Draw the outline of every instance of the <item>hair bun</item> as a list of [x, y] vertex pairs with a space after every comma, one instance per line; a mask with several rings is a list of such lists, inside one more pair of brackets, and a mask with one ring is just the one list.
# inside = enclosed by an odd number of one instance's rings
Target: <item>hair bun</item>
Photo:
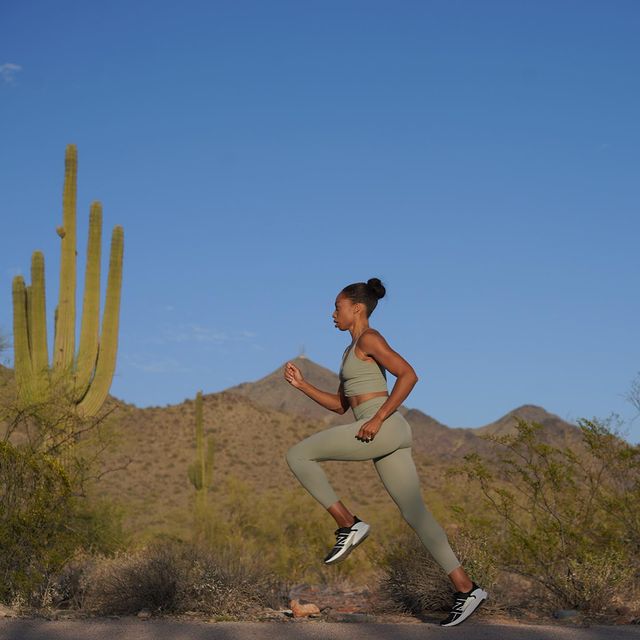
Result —
[[386, 290], [379, 278], [370, 278], [367, 282], [367, 286], [371, 288], [371, 289], [378, 299], [383, 298], [386, 292]]

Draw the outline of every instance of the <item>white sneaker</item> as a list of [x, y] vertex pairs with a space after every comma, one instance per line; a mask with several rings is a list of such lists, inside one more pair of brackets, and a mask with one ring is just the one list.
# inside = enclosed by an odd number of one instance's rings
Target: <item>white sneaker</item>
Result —
[[341, 527], [335, 530], [336, 540], [336, 544], [324, 559], [324, 564], [332, 564], [341, 561], [346, 558], [353, 549], [366, 539], [369, 534], [370, 529], [370, 525], [362, 521], [355, 515], [355, 523], [350, 527]]
[[453, 606], [447, 618], [440, 622], [440, 626], [445, 626], [449, 627], [459, 624], [469, 617], [480, 605], [488, 596], [487, 592], [482, 589], [472, 580], [472, 587], [470, 591], [466, 592], [455, 591], [455, 598]]

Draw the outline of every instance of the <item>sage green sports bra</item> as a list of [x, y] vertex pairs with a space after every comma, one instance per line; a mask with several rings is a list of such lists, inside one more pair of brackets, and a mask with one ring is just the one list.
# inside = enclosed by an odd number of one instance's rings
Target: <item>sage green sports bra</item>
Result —
[[385, 368], [374, 360], [368, 361], [363, 361], [355, 355], [355, 347], [360, 336], [351, 347], [349, 354], [343, 358], [339, 374], [340, 381], [343, 383], [344, 395], [348, 397], [379, 391], [388, 391]]

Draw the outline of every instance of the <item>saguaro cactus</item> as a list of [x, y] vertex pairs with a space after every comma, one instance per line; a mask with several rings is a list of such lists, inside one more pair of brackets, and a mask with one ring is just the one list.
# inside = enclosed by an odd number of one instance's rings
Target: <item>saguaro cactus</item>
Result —
[[115, 226], [112, 233], [105, 308], [102, 323], [102, 333], [99, 340], [100, 266], [102, 211], [100, 202], [92, 202], [90, 210], [89, 232], [79, 353], [75, 356], [76, 298], [76, 224], [77, 150], [75, 145], [66, 145], [63, 199], [63, 226], [56, 228], [62, 242], [60, 276], [59, 299], [55, 312], [53, 366], [49, 368], [48, 359], [45, 301], [44, 257], [41, 251], [35, 251], [32, 256], [31, 273], [32, 285], [26, 286], [20, 274], [13, 279], [14, 339], [14, 365], [19, 401], [24, 404], [47, 401], [55, 384], [62, 383], [79, 417], [95, 416], [106, 399], [115, 371], [123, 261], [124, 233], [122, 226]]
[[206, 507], [206, 502], [207, 488], [211, 483], [213, 464], [214, 445], [212, 436], [207, 439], [207, 446], [205, 450], [203, 419], [203, 404], [202, 391], [198, 391], [195, 400], [195, 420], [196, 442], [196, 460], [189, 466], [188, 471], [189, 478], [196, 490], [196, 509], [199, 514], [203, 514], [203, 511]]

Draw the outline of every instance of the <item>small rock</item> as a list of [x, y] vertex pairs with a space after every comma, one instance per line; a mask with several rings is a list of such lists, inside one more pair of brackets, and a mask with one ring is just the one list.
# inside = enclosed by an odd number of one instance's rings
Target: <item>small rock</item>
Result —
[[565, 619], [573, 617], [580, 615], [579, 611], [572, 609], [565, 610], [558, 610], [553, 612], [553, 617], [560, 619]]
[[138, 611], [137, 617], [141, 619], [148, 619], [151, 617], [151, 613], [147, 610], [143, 610], [145, 609]]
[[314, 603], [310, 603], [302, 604], [297, 600], [291, 600], [290, 605], [294, 618], [309, 616], [313, 614], [320, 614], [320, 609]]

